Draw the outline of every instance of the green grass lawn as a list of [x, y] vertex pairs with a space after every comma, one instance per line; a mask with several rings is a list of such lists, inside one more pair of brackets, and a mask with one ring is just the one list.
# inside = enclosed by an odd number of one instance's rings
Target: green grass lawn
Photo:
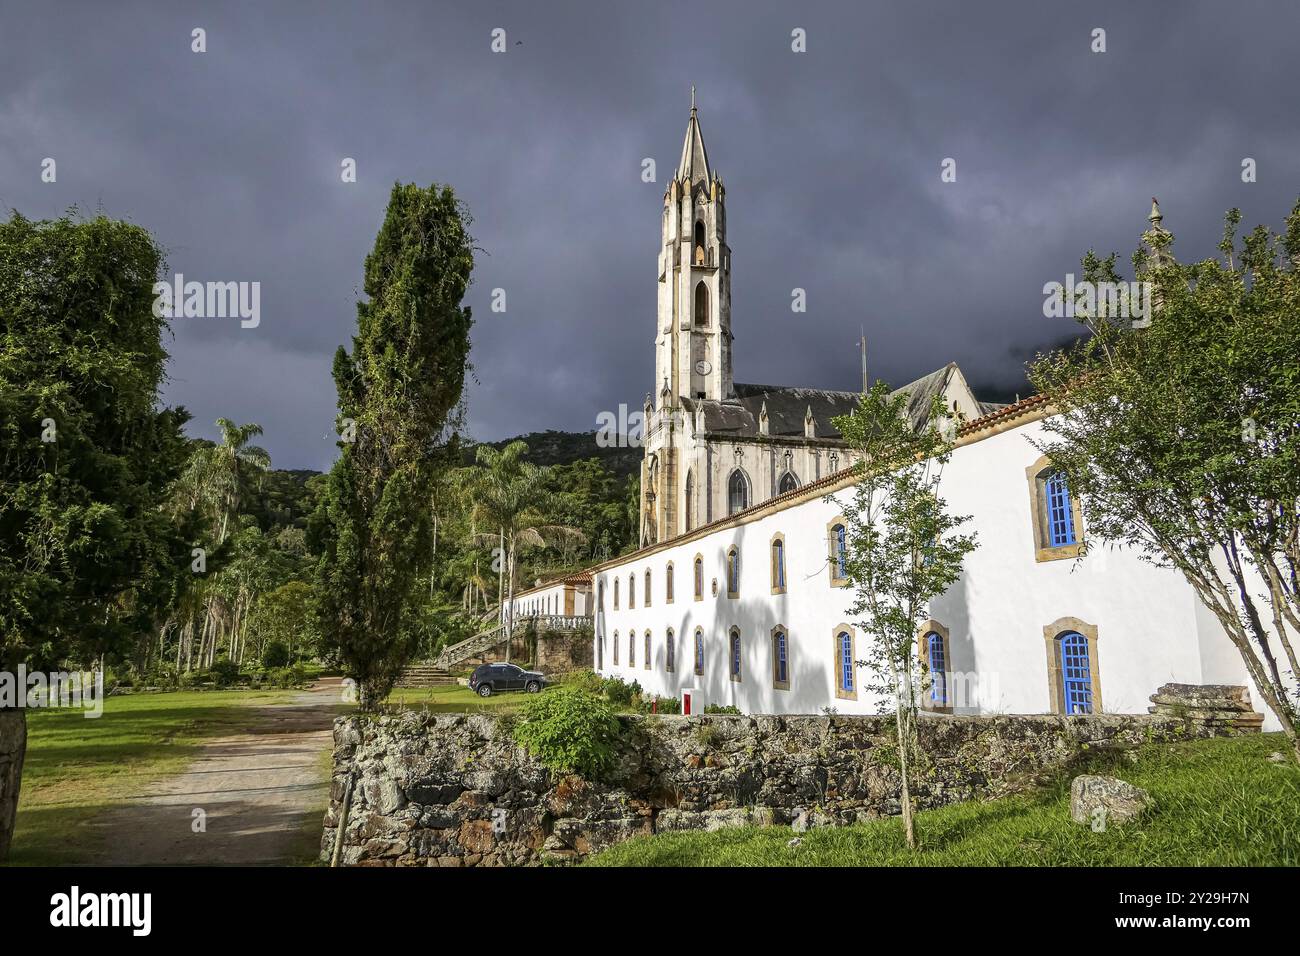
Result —
[[273, 704], [297, 692], [231, 690], [141, 694], [107, 697], [101, 717], [89, 719], [76, 709], [32, 709], [27, 713], [28, 740], [16, 827], [8, 863], [12, 865], [55, 865], [85, 862], [97, 849], [86, 845], [84, 823], [126, 797], [145, 791], [151, 782], [184, 769], [196, 755], [203, 738], [238, 732], [253, 718], [248, 704]]
[[598, 866], [1213, 866], [1300, 866], [1300, 770], [1293, 761], [1278, 765], [1266, 759], [1271, 752], [1290, 752], [1285, 737], [1272, 734], [1143, 748], [1135, 765], [1124, 762], [1094, 768], [1149, 790], [1156, 804], [1139, 821], [1096, 833], [1069, 820], [1069, 776], [1050, 789], [994, 801], [955, 805], [919, 814], [916, 829], [923, 847], [913, 854], [905, 846], [901, 821], [895, 818], [842, 828], [820, 828], [801, 834], [799, 846], [787, 845], [796, 835], [787, 827], [749, 828], [712, 832], [674, 833], [628, 841], [593, 857], [587, 864]]
[[428, 688], [397, 688], [387, 698], [388, 704], [416, 710], [426, 709], [436, 713], [473, 713], [477, 712], [506, 713], [518, 711], [532, 695], [521, 692], [498, 693], [488, 698], [481, 698], [467, 687], [456, 685], [447, 685]]

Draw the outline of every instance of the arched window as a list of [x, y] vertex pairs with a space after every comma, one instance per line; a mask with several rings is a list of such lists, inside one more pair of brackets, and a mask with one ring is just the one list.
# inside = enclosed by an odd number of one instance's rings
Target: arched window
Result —
[[789, 659], [789, 649], [787, 633], [783, 627], [777, 625], [772, 632], [773, 688], [780, 690], [788, 690], [790, 686]]
[[652, 665], [651, 640], [651, 632], [648, 628], [644, 633], [644, 669], [651, 669]]
[[781, 594], [785, 592], [786, 585], [785, 570], [785, 551], [783, 534], [777, 532], [771, 540], [771, 594]]
[[602, 635], [596, 639], [597, 670], [599, 671], [604, 669], [604, 639]]
[[792, 473], [788, 471], [783, 474], [780, 480], [778, 488], [778, 494], [784, 494], [798, 489], [799, 485], [798, 481]]
[[667, 672], [672, 673], [675, 669], [675, 638], [673, 628], [667, 628], [665, 638], [665, 647], [666, 655], [665, 660]]
[[943, 636], [931, 630], [926, 636], [926, 648], [930, 685], [928, 697], [931, 707], [940, 708], [949, 706], [947, 680], [947, 666], [945, 642]]
[[605, 582], [603, 578], [598, 582], [597, 591], [597, 610], [603, 612], [604, 610]]
[[848, 555], [847, 540], [847, 529], [844, 519], [837, 518], [828, 525], [829, 560], [831, 571], [831, 585], [838, 587], [847, 586], [847, 559]]
[[652, 602], [652, 586], [651, 570], [647, 568], [644, 574], [643, 607], [650, 607]]
[[694, 634], [694, 673], [697, 675], [703, 675], [704, 671], [704, 640], [702, 628], [697, 627]]
[[627, 596], [627, 607], [631, 609], [635, 608], [635, 574], [629, 574], [629, 584]]
[[741, 667], [741, 636], [738, 628], [734, 627], [730, 630], [729, 641], [729, 663], [730, 679], [734, 682], [740, 682], [742, 678]]
[[1026, 469], [1031, 499], [1031, 510], [1037, 562], [1075, 558], [1081, 554], [1083, 549], [1082, 532], [1078, 500], [1072, 496], [1066, 474], [1043, 455]]
[[1093, 708], [1091, 663], [1087, 638], [1075, 631], [1062, 633], [1058, 640], [1061, 660], [1061, 673], [1063, 696], [1063, 712], [1068, 715], [1075, 714], [1092, 714]]
[[709, 291], [705, 282], [701, 281], [697, 284], [694, 294], [694, 323], [696, 327], [708, 327], [710, 323], [710, 310]]
[[726, 561], [727, 597], [733, 599], [738, 598], [739, 586], [739, 556], [737, 547], [733, 546], [727, 550]]
[[749, 506], [749, 482], [743, 471], [737, 467], [732, 473], [728, 482], [728, 514], [734, 514], [745, 509]]
[[665, 572], [666, 592], [666, 603], [672, 604], [674, 600], [674, 566], [672, 561], [667, 563]]
[[613, 661], [613, 665], [617, 667], [619, 664], [619, 634], [617, 630], [614, 630], [612, 637]]
[[697, 554], [694, 560], [694, 596], [696, 600], [702, 600], [703, 594], [703, 575], [702, 556]]
[[630, 669], [636, 666], [636, 634], [634, 630], [630, 630], [628, 636], [628, 665]]
[[694, 505], [694, 481], [693, 472], [688, 472], [685, 484], [685, 530], [689, 532], [693, 528]]
[[834, 630], [836, 698], [853, 700], [857, 700], [855, 649], [855, 630], [847, 625], [842, 625]]
[[619, 588], [620, 584], [618, 578], [615, 578], [613, 585], [613, 610], [619, 610]]
[[705, 265], [707, 257], [705, 246], [705, 230], [704, 223], [700, 220], [695, 221], [693, 249], [694, 251], [694, 262], [698, 265]]
[[1066, 475], [1063, 471], [1058, 470], [1047, 478], [1045, 490], [1048, 526], [1048, 537], [1051, 547], [1060, 547], [1076, 544], [1073, 514]]

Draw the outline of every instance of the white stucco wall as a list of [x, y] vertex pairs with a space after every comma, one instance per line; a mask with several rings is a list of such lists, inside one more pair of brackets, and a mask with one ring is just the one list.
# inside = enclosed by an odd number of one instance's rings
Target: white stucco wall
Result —
[[[950, 630], [950, 672], [967, 675], [978, 697], [955, 709], [959, 713], [1041, 713], [1053, 711], [1044, 627], [1068, 616], [1097, 628], [1094, 668], [1100, 677], [1100, 712], [1145, 713], [1149, 697], [1161, 683], [1247, 683], [1244, 667], [1229, 641], [1178, 573], [1155, 567], [1116, 547], [1098, 547], [1084, 559], [1037, 562], [1026, 468], [1041, 456], [1028, 439], [1041, 435], [1041, 424], [1034, 421], [957, 447], [945, 472], [941, 488], [952, 513], [972, 515], [980, 547], [967, 558], [962, 578], [932, 606], [932, 617]], [[833, 640], [839, 624], [848, 623], [849, 592], [830, 585], [826, 528], [841, 508], [819, 496], [784, 509], [594, 569], [593, 593], [605, 582], [603, 608], [596, 608], [597, 659], [601, 673], [638, 681], [647, 692], [676, 697], [683, 687], [701, 687], [708, 703], [733, 704], [748, 713], [816, 713], [828, 705], [843, 713], [876, 713], [878, 704], [860, 691], [858, 701], [837, 699], [833, 682]], [[789, 635], [790, 689], [773, 689], [771, 631], [779, 623]], [[769, 543], [778, 531], [786, 536], [786, 594], [770, 594]], [[743, 674], [739, 683], [729, 678], [726, 635], [734, 625], [741, 629]], [[738, 599], [726, 595], [725, 554], [733, 544], [740, 550], [741, 567]], [[692, 633], [703, 627], [705, 650], [704, 675], [697, 677], [692, 668]], [[697, 552], [704, 557], [704, 596], [694, 600], [691, 565]], [[675, 671], [666, 671], [665, 632], [671, 626], [677, 641]], [[665, 569], [670, 561], [675, 569], [675, 599], [670, 605], [665, 598]], [[643, 597], [645, 568], [652, 570], [652, 597], [648, 608]], [[628, 632], [637, 634], [635, 667], [628, 667]], [[627, 608], [628, 575], [636, 576], [636, 607]], [[644, 657], [644, 632], [651, 631], [652, 660], [648, 669]], [[612, 607], [613, 577], [621, 578], [619, 609]], [[612, 641], [617, 632], [620, 664], [613, 665]], [[865, 637], [858, 636], [857, 657], [863, 658]], [[835, 493], [836, 502], [847, 500], [848, 489]]]
[[556, 581], [550, 584], [516, 593], [513, 603], [516, 619], [537, 615], [565, 615], [565, 596], [567, 590], [573, 592], [573, 616], [590, 616], [592, 612], [592, 597], [589, 588], [560, 581]]

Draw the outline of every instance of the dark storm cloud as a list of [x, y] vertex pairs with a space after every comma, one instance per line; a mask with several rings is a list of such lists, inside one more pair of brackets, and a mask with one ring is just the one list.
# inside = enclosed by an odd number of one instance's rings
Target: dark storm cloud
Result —
[[[679, 154], [693, 82], [711, 161], [728, 186], [736, 377], [742, 381], [856, 387], [858, 327], [867, 328], [872, 374], [900, 383], [952, 360], [998, 398], [1023, 389], [1023, 360], [1071, 330], [1042, 317], [1042, 286], [1074, 268], [1087, 248], [1130, 254], [1156, 194], [1184, 258], [1212, 255], [1227, 207], [1276, 228], [1300, 191], [1300, 94], [1294, 49], [1300, 21], [1293, 3], [894, 4], [420, 4], [9, 4], [0, 23], [0, 205], [47, 218], [74, 204], [146, 225], [168, 249], [171, 270], [196, 279], [261, 281], [261, 326], [242, 330], [234, 320], [176, 320], [167, 400], [189, 406], [203, 435], [217, 416], [261, 423], [278, 466], [326, 467], [333, 454], [331, 352], [351, 336], [362, 268], [393, 180], [450, 183], [470, 207], [481, 252], [469, 300], [475, 311], [470, 431], [485, 439], [545, 428], [593, 429], [597, 411], [637, 404], [653, 386], [654, 269], [662, 188]], [[1247, 155], [1259, 161], [1259, 182], [1242, 184], [1239, 165]], [[339, 182], [342, 158], [357, 159], [359, 183]], [[807, 289], [809, 312], [790, 313], [792, 288]], [[490, 53], [490, 30], [505, 28], [510, 51]], [[58, 160], [58, 183], [40, 182], [41, 159]], [[1092, 28], [1107, 29], [1107, 53], [1089, 52]], [[791, 53], [790, 30], [807, 30], [808, 53]], [[207, 30], [208, 53], [190, 52], [192, 28]], [[655, 157], [659, 182], [641, 183], [640, 162]], [[957, 183], [939, 182], [944, 157], [957, 159]], [[489, 311], [495, 287], [506, 289], [508, 312]]]

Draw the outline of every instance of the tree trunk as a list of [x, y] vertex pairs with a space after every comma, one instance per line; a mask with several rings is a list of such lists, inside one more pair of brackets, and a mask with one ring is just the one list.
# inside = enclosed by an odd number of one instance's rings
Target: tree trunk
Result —
[[514, 614], [513, 599], [515, 550], [512, 541], [506, 558], [506, 639], [505, 661], [509, 664], [513, 635]]
[[909, 849], [916, 850], [916, 843], [908, 769], [908, 747], [903, 725], [904, 716], [903, 709], [899, 706], [895, 716], [901, 773], [901, 806], [907, 845]]
[[27, 739], [25, 713], [25, 707], [0, 709], [0, 865], [6, 861], [14, 829]]

